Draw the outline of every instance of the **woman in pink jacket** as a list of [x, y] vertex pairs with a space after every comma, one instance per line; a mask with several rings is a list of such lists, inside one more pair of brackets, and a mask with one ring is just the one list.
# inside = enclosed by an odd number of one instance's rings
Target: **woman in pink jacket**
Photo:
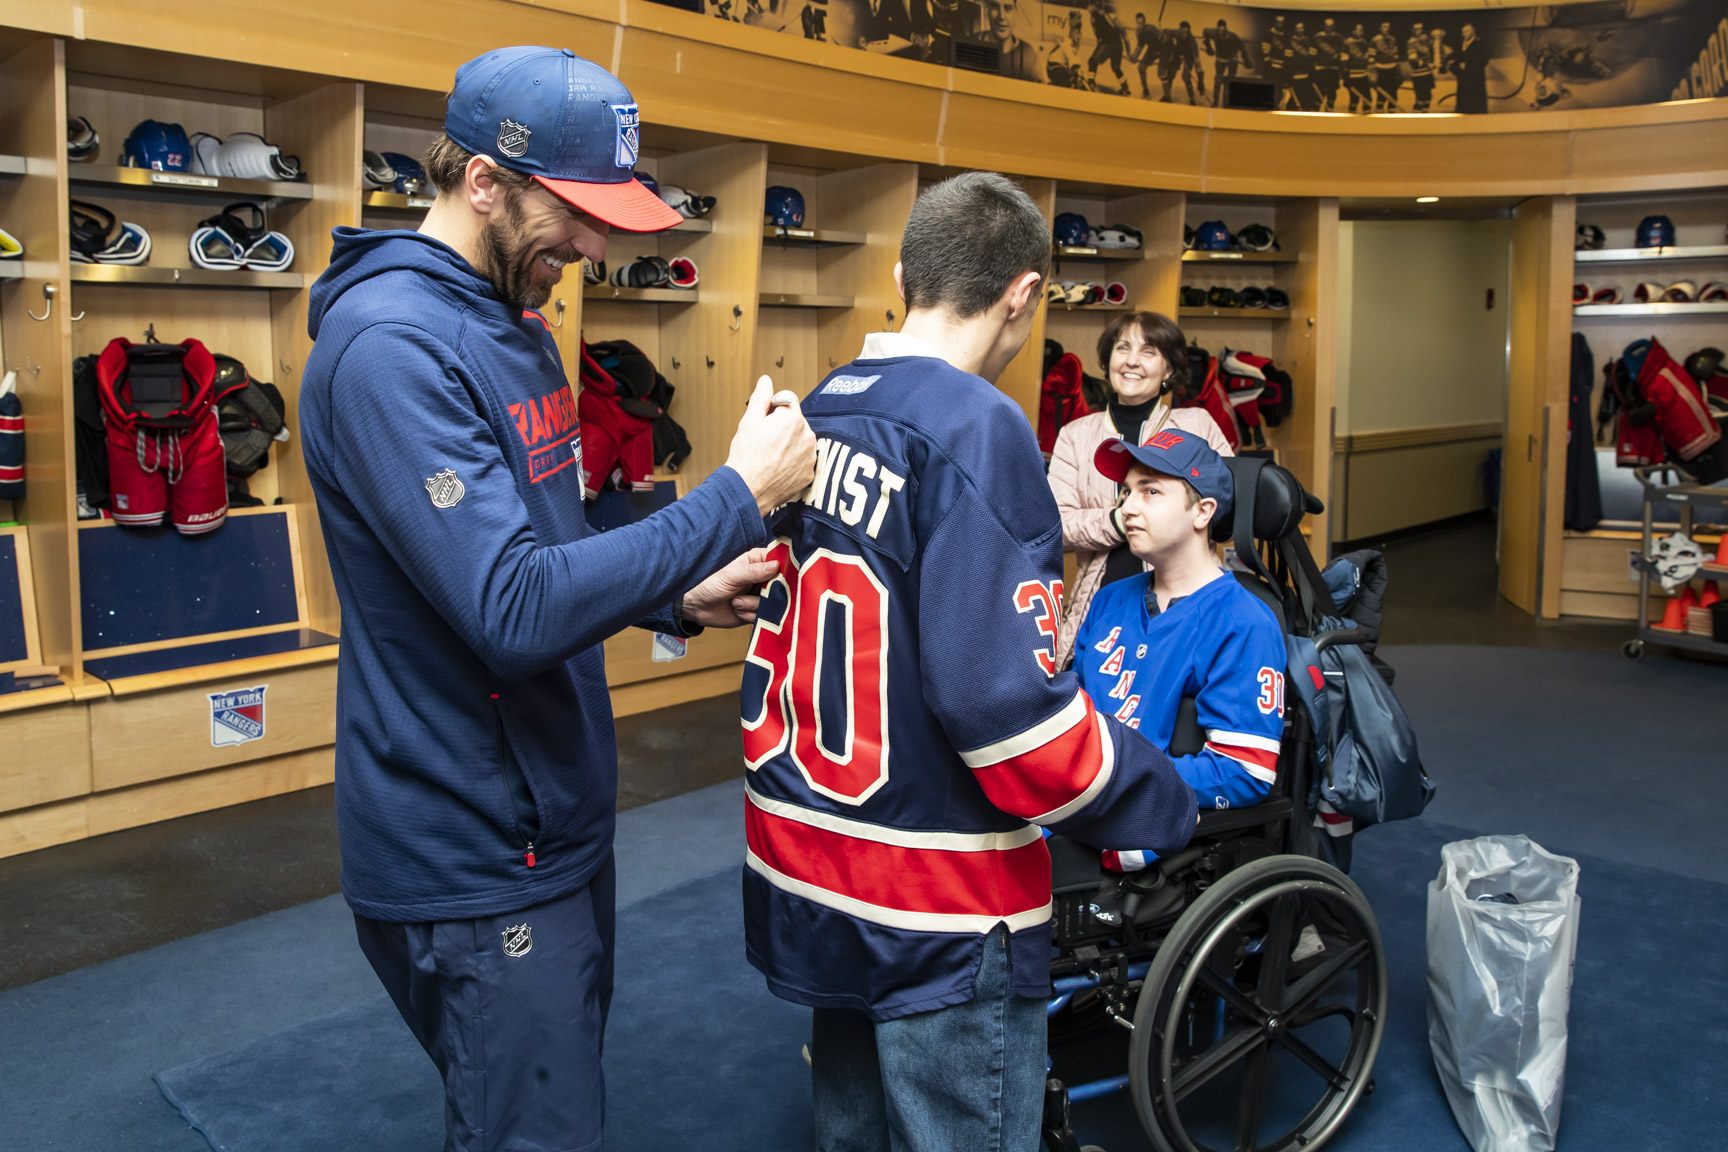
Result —
[[1183, 333], [1171, 319], [1159, 313], [1139, 312], [1115, 317], [1098, 339], [1098, 356], [1114, 395], [1106, 411], [1078, 418], [1061, 429], [1050, 460], [1048, 478], [1062, 516], [1064, 550], [1078, 553], [1078, 567], [1058, 636], [1058, 666], [1069, 665], [1075, 636], [1095, 592], [1105, 583], [1139, 573], [1143, 565], [1128, 551], [1119, 518], [1119, 486], [1098, 473], [1093, 464], [1094, 451], [1106, 440], [1122, 438], [1141, 445], [1162, 428], [1173, 427], [1199, 435], [1223, 456], [1233, 455], [1231, 447], [1210, 415], [1200, 408], [1173, 409], [1168, 395], [1187, 379], [1188, 364]]

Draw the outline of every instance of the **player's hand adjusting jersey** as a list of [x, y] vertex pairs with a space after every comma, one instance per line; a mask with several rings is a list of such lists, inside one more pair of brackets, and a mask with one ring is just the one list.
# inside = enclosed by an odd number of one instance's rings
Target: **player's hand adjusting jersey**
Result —
[[1157, 748], [1095, 709], [1071, 672], [1055, 673], [1055, 641], [1061, 609], [1061, 527], [1032, 431], [1018, 407], [986, 382], [931, 356], [858, 360], [828, 377], [802, 406], [819, 439], [817, 477], [808, 495], [770, 518], [780, 575], [765, 589], [742, 689], [749, 856], [744, 877], [748, 952], [778, 995], [809, 1005], [857, 1008], [883, 1020], [970, 1000], [983, 934], [1004, 921], [1012, 931], [1016, 991], [1035, 997], [1048, 991], [1050, 868], [1039, 824], [1108, 847], [1167, 851], [1186, 843], [1197, 817], [1193, 794]]

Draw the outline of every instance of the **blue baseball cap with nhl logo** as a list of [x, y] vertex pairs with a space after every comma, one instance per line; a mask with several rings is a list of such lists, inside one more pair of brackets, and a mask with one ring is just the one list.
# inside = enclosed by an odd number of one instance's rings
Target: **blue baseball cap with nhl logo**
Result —
[[446, 114], [445, 134], [468, 152], [490, 156], [501, 165], [529, 175], [566, 202], [618, 228], [635, 232], [659, 231], [675, 226], [683, 218], [633, 177], [640, 146], [640, 112], [630, 91], [608, 71], [568, 50], [534, 46], [516, 46], [492, 50], [458, 67]]
[[1155, 434], [1143, 445], [1132, 445], [1121, 439], [1106, 440], [1095, 452], [1094, 463], [1099, 473], [1118, 483], [1124, 482], [1131, 467], [1137, 464], [1153, 472], [1178, 477], [1192, 485], [1202, 496], [1217, 500], [1219, 516], [1233, 506], [1233, 483], [1231, 475], [1221, 456], [1203, 437], [1176, 428], [1167, 428]]

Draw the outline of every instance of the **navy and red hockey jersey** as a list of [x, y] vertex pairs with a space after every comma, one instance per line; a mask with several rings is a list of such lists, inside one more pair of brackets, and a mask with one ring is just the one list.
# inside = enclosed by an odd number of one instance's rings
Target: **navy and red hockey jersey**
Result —
[[1040, 824], [1096, 845], [1169, 851], [1186, 843], [1197, 820], [1194, 796], [1162, 752], [1093, 706], [1073, 673], [1056, 670], [1055, 643], [1061, 612], [1061, 524], [1032, 431], [1020, 409], [987, 382], [930, 355], [884, 355], [926, 347], [903, 336], [879, 334], [867, 339], [864, 356], [827, 377], [802, 406], [818, 437], [818, 466], [810, 493], [770, 518], [780, 575], [767, 584], [747, 658], [741, 706], [747, 772], [745, 897], [747, 954], [777, 995], [806, 1005], [859, 1009], [878, 1021], [970, 1001], [984, 935], [1000, 922], [1010, 929], [1015, 990], [1028, 997], [1048, 994], [1050, 866]]
[[[1172, 763], [1196, 793], [1200, 806], [1219, 809], [1252, 806], [1264, 799], [1274, 782], [1283, 729], [1286, 648], [1281, 625], [1268, 607], [1227, 573], [1153, 615], [1147, 603], [1151, 574], [1143, 573], [1103, 586], [1092, 601], [1077, 637], [1074, 665], [1085, 691], [1104, 709], [1163, 748], [1170, 747], [1182, 698], [1192, 696], [1207, 742], [1198, 754], [1172, 757]], [[1118, 851], [1106, 854], [1106, 864], [1126, 871], [1144, 867], [1147, 860], [1142, 852]]]

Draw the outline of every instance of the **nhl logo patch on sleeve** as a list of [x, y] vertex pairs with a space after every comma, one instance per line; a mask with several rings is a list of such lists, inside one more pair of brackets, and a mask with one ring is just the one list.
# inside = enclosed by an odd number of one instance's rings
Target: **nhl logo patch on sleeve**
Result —
[[434, 507], [442, 510], [454, 507], [464, 496], [465, 488], [452, 469], [445, 469], [424, 482]]
[[208, 694], [211, 710], [211, 745], [217, 747], [237, 745], [262, 738], [265, 733], [265, 697], [267, 685], [228, 692]]

